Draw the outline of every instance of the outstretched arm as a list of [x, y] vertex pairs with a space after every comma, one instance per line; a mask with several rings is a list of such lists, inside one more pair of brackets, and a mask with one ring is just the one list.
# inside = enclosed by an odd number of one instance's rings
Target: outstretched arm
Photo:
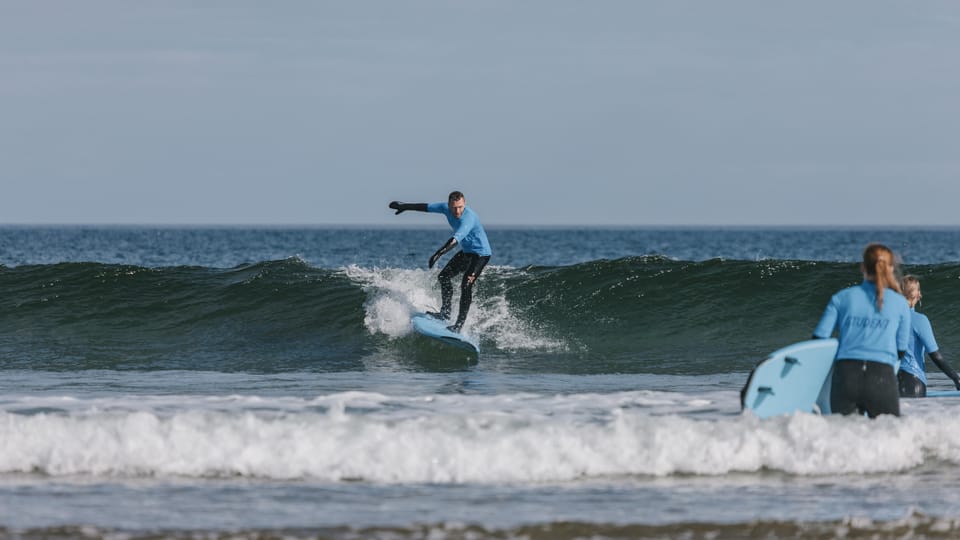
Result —
[[412, 210], [424, 212], [427, 212], [427, 203], [402, 203], [397, 201], [393, 201], [389, 203], [388, 208], [396, 210], [395, 215], [403, 212], [408, 210]]
[[929, 354], [931, 359], [948, 377], [952, 379], [957, 389], [960, 390], [960, 377], [957, 373], [946, 361], [942, 356], [938, 350]]

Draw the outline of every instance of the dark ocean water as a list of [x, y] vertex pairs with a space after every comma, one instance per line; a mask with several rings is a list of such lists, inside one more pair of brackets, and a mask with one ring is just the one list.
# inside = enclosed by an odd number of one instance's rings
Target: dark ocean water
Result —
[[[433, 272], [427, 271], [423, 260], [443, 239], [443, 230], [390, 231], [304, 229], [123, 229], [7, 228], [0, 249], [8, 257], [0, 275], [0, 297], [5, 308], [0, 315], [0, 347], [10, 368], [62, 370], [83, 369], [257, 371], [361, 371], [367, 357], [431, 356], [432, 348], [407, 335], [405, 318], [413, 308], [435, 306], [438, 294]], [[503, 359], [498, 368], [509, 372], [591, 374], [619, 373], [712, 374], [748, 370], [758, 356], [809, 335], [831, 293], [860, 280], [856, 259], [868, 239], [882, 239], [906, 254], [904, 270], [921, 276], [926, 300], [925, 311], [936, 322], [945, 350], [960, 350], [958, 323], [950, 315], [960, 303], [960, 261], [950, 249], [960, 241], [956, 231], [901, 231], [621, 230], [492, 230], [498, 252], [477, 289], [475, 310], [466, 331], [479, 335], [487, 358]]]
[[[960, 419], [960, 406], [945, 398], [904, 402], [904, 418], [873, 420], [799, 414], [762, 421], [740, 413], [738, 393], [750, 369], [768, 352], [808, 337], [831, 293], [860, 281], [858, 258], [867, 242], [883, 241], [903, 256], [903, 271], [920, 275], [926, 312], [948, 361], [960, 350], [960, 333], [954, 307], [960, 305], [960, 229], [487, 229], [495, 254], [479, 283], [465, 332], [481, 340], [478, 358], [413, 335], [409, 315], [438, 305], [436, 270], [426, 270], [426, 259], [448, 238], [445, 227], [417, 229], [62, 227], [0, 227], [0, 536], [34, 537], [241, 536], [438, 538], [733, 537], [809, 538], [856, 537], [952, 537], [960, 533]], [[946, 390], [948, 380], [934, 371], [930, 387]]]

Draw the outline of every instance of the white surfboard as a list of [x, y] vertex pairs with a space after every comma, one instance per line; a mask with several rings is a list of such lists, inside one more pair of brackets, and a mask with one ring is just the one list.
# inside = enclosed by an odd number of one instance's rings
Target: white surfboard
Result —
[[798, 411], [830, 414], [830, 387], [832, 379], [832, 369], [838, 346], [838, 340], [831, 338], [804, 341], [787, 346], [772, 353], [752, 370], [747, 382], [741, 393], [741, 405], [744, 410], [750, 410], [759, 417], [764, 418]]
[[479, 354], [479, 345], [475, 339], [464, 335], [460, 333], [453, 332], [447, 329], [448, 323], [430, 316], [424, 313], [418, 313], [412, 316], [411, 320], [414, 330], [423, 335], [450, 345]]

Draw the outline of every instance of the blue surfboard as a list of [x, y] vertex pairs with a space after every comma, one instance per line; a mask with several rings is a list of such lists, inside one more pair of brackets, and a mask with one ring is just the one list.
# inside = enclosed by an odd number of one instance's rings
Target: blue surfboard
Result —
[[810, 340], [793, 344], [775, 351], [755, 366], [741, 392], [742, 410], [751, 410], [756, 416], [763, 418], [800, 411], [830, 414], [829, 399], [832, 369], [838, 346], [838, 340], [831, 338]]
[[411, 320], [414, 330], [420, 334], [453, 346], [470, 351], [479, 354], [479, 346], [476, 340], [462, 334], [450, 331], [447, 327], [448, 323], [430, 316], [424, 313], [418, 313], [412, 316]]
[[926, 395], [928, 397], [960, 397], [960, 390], [948, 390], [944, 391], [928, 391]]

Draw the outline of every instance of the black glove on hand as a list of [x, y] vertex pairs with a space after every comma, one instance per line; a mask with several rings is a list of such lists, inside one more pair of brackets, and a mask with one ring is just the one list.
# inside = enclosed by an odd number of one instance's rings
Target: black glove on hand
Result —
[[427, 203], [401, 203], [397, 201], [393, 201], [389, 203], [388, 208], [396, 210], [395, 215], [403, 212], [407, 210], [413, 210], [425, 212], [427, 211]]
[[428, 268], [432, 269], [436, 262], [442, 255], [450, 250], [457, 245], [457, 241], [455, 238], [451, 237], [445, 244], [430, 257], [428, 264]]

